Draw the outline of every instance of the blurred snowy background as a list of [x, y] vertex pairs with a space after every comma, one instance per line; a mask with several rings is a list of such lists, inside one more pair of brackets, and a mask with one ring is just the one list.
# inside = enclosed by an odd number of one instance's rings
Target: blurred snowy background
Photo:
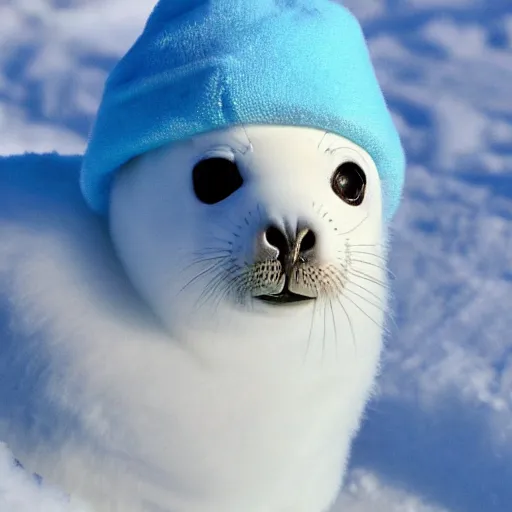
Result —
[[[512, 504], [512, 0], [345, 0], [363, 23], [380, 79], [406, 146], [409, 162], [405, 200], [396, 219], [392, 260], [395, 319], [386, 352], [379, 399], [372, 403], [354, 449], [349, 480], [334, 512], [511, 512]], [[68, 154], [82, 152], [108, 71], [136, 38], [154, 4], [153, 0], [0, 0], [0, 154], [55, 150]], [[37, 498], [38, 510], [50, 510]], [[6, 459], [0, 451], [0, 473]], [[5, 480], [0, 482], [0, 496], [5, 490]], [[28, 480], [22, 483], [35, 492]]]

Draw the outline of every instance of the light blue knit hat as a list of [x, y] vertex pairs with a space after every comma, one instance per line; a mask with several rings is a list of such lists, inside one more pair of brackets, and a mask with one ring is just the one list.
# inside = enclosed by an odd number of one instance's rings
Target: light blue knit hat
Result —
[[376, 78], [360, 26], [347, 9], [329, 0], [160, 0], [150, 17], [143, 33], [108, 78], [103, 97], [81, 169], [81, 187], [86, 201], [94, 211], [104, 215], [108, 209], [111, 179], [116, 170], [131, 158], [171, 142], [183, 140], [194, 135], [239, 124], [274, 124], [314, 127], [342, 135], [365, 149], [374, 159], [382, 179], [385, 218], [389, 220], [398, 206], [403, 185], [405, 160], [401, 144]]

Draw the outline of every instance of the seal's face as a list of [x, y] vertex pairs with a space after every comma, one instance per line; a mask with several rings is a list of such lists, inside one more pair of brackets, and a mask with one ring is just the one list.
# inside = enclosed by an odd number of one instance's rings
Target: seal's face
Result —
[[379, 176], [371, 158], [364, 150], [340, 136], [309, 128], [272, 126], [241, 126], [206, 134], [150, 152], [132, 161], [119, 172], [112, 189], [110, 221], [114, 244], [131, 280], [167, 325], [173, 328], [205, 320], [221, 310], [229, 310], [231, 315], [273, 309], [317, 308], [317, 304], [355, 303], [363, 311], [380, 297], [384, 284], [384, 253], [381, 214], [381, 192]]

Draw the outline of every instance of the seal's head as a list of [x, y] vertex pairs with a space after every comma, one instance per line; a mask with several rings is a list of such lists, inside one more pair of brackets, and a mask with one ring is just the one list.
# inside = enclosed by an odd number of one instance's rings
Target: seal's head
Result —
[[[113, 185], [110, 218], [111, 231], [119, 254], [132, 280], [170, 329], [215, 326], [220, 312], [228, 312], [232, 319], [238, 315], [245, 318], [258, 312], [287, 311], [288, 321], [296, 323], [299, 316], [310, 322], [312, 311], [328, 309], [346, 321], [344, 313], [358, 304], [362, 313], [376, 319], [384, 301], [384, 229], [382, 221], [381, 183], [375, 164], [367, 152], [345, 138], [327, 132], [309, 128], [248, 125], [213, 132], [155, 150], [133, 160], [118, 173]], [[344, 336], [352, 336], [347, 323]]]

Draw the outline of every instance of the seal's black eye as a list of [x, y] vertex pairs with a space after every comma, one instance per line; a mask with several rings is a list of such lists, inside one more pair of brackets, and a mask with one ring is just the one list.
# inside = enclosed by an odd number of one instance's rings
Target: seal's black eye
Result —
[[193, 181], [194, 191], [198, 199], [202, 202], [206, 204], [212, 205], [222, 201], [227, 198], [242, 186], [243, 180], [236, 163], [224, 158], [215, 157], [203, 160], [196, 164], [193, 170]]
[[364, 198], [366, 189], [366, 175], [359, 165], [353, 162], [345, 162], [337, 168], [333, 175], [331, 183], [333, 190], [340, 198], [348, 204], [355, 206], [357, 206], [361, 204]]

